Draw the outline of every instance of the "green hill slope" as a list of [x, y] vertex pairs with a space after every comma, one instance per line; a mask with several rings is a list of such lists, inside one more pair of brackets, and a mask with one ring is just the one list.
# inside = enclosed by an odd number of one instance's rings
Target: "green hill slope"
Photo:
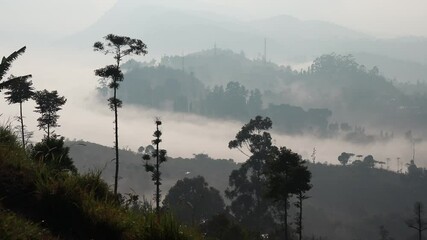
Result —
[[123, 203], [126, 199], [117, 200], [110, 190], [106, 182], [101, 179], [99, 174], [93, 172], [82, 175], [75, 175], [68, 172], [59, 172], [40, 162], [36, 162], [29, 158], [16, 141], [16, 137], [6, 128], [0, 126], [0, 239], [166, 239], [200, 239], [199, 235], [191, 230], [182, 226], [165, 212], [158, 221], [153, 211], [148, 210], [136, 212], [127, 207]]

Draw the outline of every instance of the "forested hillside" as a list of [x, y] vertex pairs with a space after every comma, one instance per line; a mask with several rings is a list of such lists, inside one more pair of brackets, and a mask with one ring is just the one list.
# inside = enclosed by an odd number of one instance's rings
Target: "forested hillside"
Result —
[[[193, 113], [213, 118], [238, 120], [242, 122], [256, 115], [270, 116], [275, 123], [276, 130], [289, 134], [310, 134], [323, 137], [337, 137], [354, 142], [370, 142], [383, 139], [379, 130], [387, 132], [390, 137], [392, 132], [402, 136], [409, 130], [424, 132], [427, 113], [427, 96], [422, 82], [415, 84], [408, 83], [404, 84], [385, 78], [377, 67], [367, 68], [350, 55], [327, 54], [314, 59], [313, 63], [305, 69], [296, 71], [289, 66], [283, 66], [260, 59], [249, 60], [243, 53], [238, 54], [231, 51], [216, 48], [184, 56], [164, 56], [159, 63], [153, 62], [139, 63], [132, 60], [124, 64], [126, 80], [121, 87], [125, 102], [152, 108], [183, 113]], [[99, 92], [104, 96], [109, 95], [106, 85], [102, 85]], [[370, 129], [377, 129], [373, 133]]]
[[[427, 194], [424, 190], [427, 185], [427, 176], [424, 170], [413, 165], [409, 165], [408, 170], [402, 173], [397, 173], [383, 168], [379, 164], [369, 165], [361, 164], [361, 161], [354, 158], [345, 166], [330, 165], [321, 163], [309, 163], [309, 169], [312, 173], [312, 181], [313, 187], [307, 194], [310, 198], [306, 200], [304, 213], [305, 225], [304, 229], [306, 236], [314, 236], [332, 240], [353, 239], [378, 239], [380, 226], [384, 226], [394, 239], [409, 239], [413, 232], [405, 225], [405, 219], [412, 217], [412, 206], [417, 200], [426, 204]], [[231, 160], [216, 160], [202, 154], [197, 154], [193, 159], [171, 158], [164, 164], [163, 183], [162, 187], [164, 196], [168, 191], [178, 180], [195, 177], [199, 175], [204, 177], [209, 185], [219, 190], [225, 201], [229, 202], [225, 197], [224, 192], [228, 186], [229, 177], [232, 171], [236, 169], [241, 165]], [[150, 201], [153, 190], [149, 174], [145, 172], [141, 155], [131, 151], [122, 150], [120, 155], [123, 156], [121, 178], [120, 182], [121, 192], [129, 192], [144, 195]], [[105, 180], [111, 184], [113, 179], [113, 166], [107, 162], [113, 152], [111, 148], [86, 142], [67, 142], [73, 146], [70, 153], [79, 169], [84, 172], [90, 169], [103, 169], [102, 175]], [[290, 215], [294, 215], [293, 211]]]

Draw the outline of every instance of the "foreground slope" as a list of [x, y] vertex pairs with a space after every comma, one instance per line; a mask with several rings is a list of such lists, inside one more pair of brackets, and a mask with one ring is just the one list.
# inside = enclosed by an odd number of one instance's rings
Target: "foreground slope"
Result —
[[160, 221], [156, 219], [154, 212], [147, 210], [136, 212], [123, 205], [123, 200], [119, 200], [113, 195], [108, 186], [100, 177], [98, 173], [89, 173], [82, 175], [74, 175], [68, 172], [60, 172], [40, 162], [36, 162], [28, 158], [17, 142], [16, 137], [6, 128], [0, 126], [0, 236], [9, 239], [166, 239], [199, 239], [199, 235], [182, 226], [166, 213], [161, 216]]

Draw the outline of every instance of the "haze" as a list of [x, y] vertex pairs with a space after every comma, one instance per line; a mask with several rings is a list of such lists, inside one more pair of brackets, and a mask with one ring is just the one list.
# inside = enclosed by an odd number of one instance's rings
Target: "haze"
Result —
[[[111, 59], [92, 52], [91, 46], [95, 40], [109, 32], [89, 38], [79, 37], [88, 29], [96, 28], [100, 21], [117, 2], [112, 0], [94, 0], [64, 1], [44, 0], [36, 1], [24, 0], [8, 1], [2, 0], [0, 13], [0, 54], [5, 55], [24, 45], [28, 46], [28, 52], [18, 59], [11, 71], [14, 75], [32, 73], [36, 88], [56, 89], [68, 98], [68, 102], [61, 114], [59, 133], [71, 139], [82, 139], [112, 146], [112, 116], [105, 103], [95, 99], [97, 82], [93, 70], [108, 63]], [[167, 11], [183, 11], [199, 16], [207, 12], [206, 18], [228, 23], [236, 21], [240, 23], [282, 15], [289, 15], [301, 20], [325, 21], [358, 33], [358, 38], [365, 36], [374, 38], [412, 36], [427, 36], [427, 12], [427, 2], [419, 0], [408, 2], [394, 0], [390, 1], [316, 1], [312, 0], [294, 1], [146, 1], [120, 0], [121, 6], [154, 5]], [[125, 105], [120, 116], [122, 125], [120, 129], [121, 147], [129, 147], [135, 151], [138, 146], [148, 144], [154, 116], [160, 116], [164, 121], [165, 146], [173, 156], [190, 156], [195, 153], [203, 152], [217, 158], [231, 158], [241, 161], [246, 158], [239, 153], [228, 149], [227, 144], [242, 125], [240, 121], [230, 121], [214, 120], [199, 116], [166, 112]], [[357, 152], [363, 154], [374, 154], [380, 159], [400, 157], [410, 160], [412, 151], [401, 135], [391, 142], [365, 146], [343, 143], [338, 140], [323, 140], [306, 136], [287, 136], [275, 133], [277, 142], [293, 148], [307, 158], [311, 155], [312, 149], [316, 146], [319, 162], [327, 161], [336, 163], [336, 157], [343, 151]], [[197, 46], [193, 48], [185, 48], [180, 45], [173, 46], [157, 44], [154, 36], [149, 36], [148, 56], [135, 58], [139, 61], [159, 60], [163, 54], [189, 53], [203, 49]], [[274, 56], [276, 40], [272, 40], [271, 58], [280, 64], [286, 62], [293, 64], [296, 70], [309, 66], [318, 52], [309, 53], [303, 58], [294, 57], [290, 58]], [[418, 65], [421, 70], [418, 79], [425, 80], [425, 62], [407, 53], [402, 59]], [[8, 106], [2, 101], [0, 105], [2, 114], [1, 118], [4, 123], [17, 113], [15, 106]], [[63, 43], [69, 38], [85, 39], [84, 45], [76, 52], [72, 46]], [[260, 40], [257, 51], [244, 48], [250, 58], [254, 58], [264, 50]], [[24, 111], [28, 119], [36, 115], [32, 112], [33, 106], [27, 104]], [[125, 8], [119, 8], [114, 16], [125, 19]], [[224, 40], [222, 47], [231, 49], [237, 52], [241, 51]], [[215, 39], [203, 43], [206, 49], [214, 45]], [[35, 130], [35, 122], [28, 121], [28, 127]], [[40, 139], [41, 133], [36, 131], [35, 139]], [[191, 139], [197, 139], [198, 145], [191, 144]], [[179, 140], [175, 136], [184, 136], [185, 141]], [[145, 21], [144, 25], [156, 25]], [[35, 45], [27, 39], [35, 39]], [[392, 55], [393, 59], [397, 59], [398, 55]], [[166, 22], [174, 20], [166, 18]], [[426, 149], [420, 145], [418, 149]]]
[[[288, 0], [284, 1], [270, 0], [265, 1], [245, 0], [226, 1], [198, 0], [187, 0], [171, 1], [164, 0], [160, 1], [136, 1], [140, 2], [184, 9], [202, 10], [244, 19], [251, 19], [286, 14], [305, 20], [321, 20], [333, 23], [378, 36], [402, 36], [406, 35], [417, 36], [427, 36], [425, 25], [427, 21], [427, 3], [422, 0], [403, 1], [395, 0], [363, 0], [359, 1], [343, 0], [336, 0], [318, 1], [314, 0], [292, 1]], [[0, 28], [5, 31], [15, 32], [29, 32], [33, 34], [70, 34], [83, 29], [92, 24], [109, 9], [114, 5], [117, 0], [80, 0], [76, 1], [54, 0], [41, 0], [37, 1], [25, 0], [1, 0], [2, 8], [0, 18]], [[131, 4], [132, 0], [121, 0]], [[10, 24], [10, 19], [14, 19], [14, 24]]]

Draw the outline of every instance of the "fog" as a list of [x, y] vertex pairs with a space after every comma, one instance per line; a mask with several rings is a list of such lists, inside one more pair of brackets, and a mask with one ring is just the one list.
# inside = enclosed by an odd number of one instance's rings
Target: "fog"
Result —
[[[408, 2], [396, 0], [388, 1], [383, 0], [341, 1], [336, 0], [320, 1], [311, 0], [297, 1], [280, 1], [270, 0], [266, 1], [244, 0], [231, 1], [223, 0], [218, 1], [206, 0], [167, 0], [157, 1], [144, 1], [144, 4], [159, 5], [192, 10], [213, 12], [243, 19], [253, 19], [283, 14], [289, 15], [306, 20], [321, 20], [334, 23], [379, 36], [401, 36], [406, 35], [427, 36], [427, 31], [424, 24], [427, 20], [427, 15], [424, 11], [427, 7], [427, 3], [422, 0], [415, 0]], [[92, 24], [115, 4], [118, 0], [80, 0], [71, 2], [62, 0], [41, 0], [37, 1], [25, 0], [1, 0], [0, 26], [3, 31], [22, 32], [61, 34], [68, 34], [82, 30]], [[142, 1], [129, 0], [119, 0], [128, 4], [139, 3]], [[8, 20], [13, 18], [13, 26]]]
[[[75, 53], [52, 50], [35, 50], [30, 48], [16, 61], [11, 70], [15, 74], [33, 73], [33, 81], [36, 89], [56, 90], [68, 100], [60, 114], [59, 127], [55, 131], [66, 138], [93, 142], [108, 146], [113, 146], [113, 114], [109, 109], [106, 102], [101, 102], [95, 89], [98, 83], [93, 70], [109, 62], [110, 58], [88, 50], [83, 52]], [[124, 104], [123, 108], [119, 110], [119, 141], [120, 147], [136, 151], [139, 146], [145, 146], [150, 143], [155, 126], [154, 119], [159, 116], [164, 123], [162, 127], [163, 133], [163, 147], [168, 150], [169, 155], [175, 157], [190, 157], [198, 153], [205, 153], [215, 158], [232, 159], [240, 162], [245, 160], [246, 156], [236, 150], [228, 150], [228, 143], [244, 124], [236, 121], [213, 120], [206, 117], [161, 111]], [[401, 158], [401, 163], [407, 163], [412, 157], [412, 145], [400, 135], [390, 141], [371, 144], [353, 144], [337, 138], [329, 139], [322, 139], [307, 135], [295, 136], [282, 135], [274, 131], [274, 122], [272, 135], [276, 145], [288, 147], [299, 153], [306, 159], [312, 159], [313, 148], [316, 148], [316, 161], [337, 164], [337, 158], [343, 151], [364, 155], [372, 154], [377, 160], [386, 162], [386, 158], [391, 158], [390, 169], [397, 169], [397, 157]], [[37, 130], [36, 123], [37, 114], [33, 112], [34, 105], [31, 101], [24, 104], [24, 113], [27, 129], [34, 132], [33, 142], [38, 141], [43, 135], [42, 131]], [[18, 113], [18, 105], [7, 105], [4, 101], [0, 101], [1, 116], [0, 120], [2, 124], [11, 123], [15, 125], [19, 124], [14, 118]], [[425, 159], [417, 156], [427, 156], [427, 143], [424, 141], [416, 146], [416, 164], [426, 166]], [[1, 49], [1, 52], [12, 52], [14, 49]]]

